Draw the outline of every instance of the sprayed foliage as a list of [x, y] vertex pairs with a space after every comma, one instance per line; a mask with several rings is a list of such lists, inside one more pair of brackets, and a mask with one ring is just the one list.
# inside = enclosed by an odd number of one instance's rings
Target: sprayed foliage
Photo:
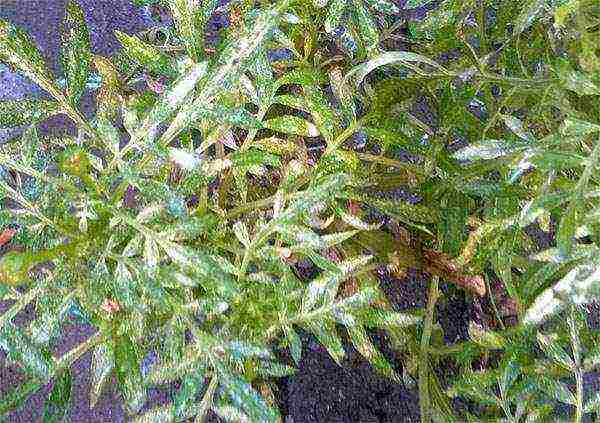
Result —
[[[27, 377], [0, 400], [0, 413], [10, 412], [50, 381], [55, 381], [44, 410], [45, 420], [59, 421], [69, 414], [71, 387], [70, 365], [82, 355], [92, 350], [90, 402], [94, 406], [114, 373], [128, 413], [140, 421], [201, 421], [211, 412], [228, 421], [275, 422], [282, 420], [274, 401], [273, 378], [291, 375], [302, 357], [302, 334], [312, 334], [341, 366], [350, 344], [381, 374], [399, 382], [418, 381], [422, 421], [536, 421], [554, 418], [562, 403], [570, 405], [575, 422], [600, 410], [600, 398], [583, 391], [583, 376], [599, 367], [598, 334], [586, 322], [585, 307], [600, 297], [598, 160], [600, 156], [600, 61], [598, 54], [600, 11], [594, 0], [443, 1], [418, 22], [392, 0], [282, 0], [278, 2], [165, 0], [137, 2], [164, 6], [173, 16], [173, 27], [136, 34], [116, 33], [123, 50], [114, 57], [93, 56], [83, 10], [70, 1], [63, 26], [62, 75], [52, 75], [31, 38], [13, 24], [0, 20], [0, 60], [34, 81], [52, 98], [0, 102], [1, 126], [27, 126], [23, 134], [0, 147], [0, 245], [10, 250], [0, 257], [0, 296], [14, 303], [0, 318], [0, 345]], [[440, 282], [477, 304], [490, 304], [485, 318], [468, 326], [469, 340], [445, 345], [435, 318], [436, 303], [443, 300]], [[401, 278], [409, 268], [431, 275], [426, 309], [398, 312], [381, 291], [377, 277], [383, 270]], [[51, 354], [65, 323], [73, 320], [94, 326], [96, 334], [61, 357]], [[139, 416], [151, 386], [178, 381], [181, 386], [171, 403]], [[68, 116], [78, 128], [74, 136], [40, 137], [36, 124], [58, 113]], [[406, 361], [401, 374], [370, 340], [373, 330], [386, 330], [394, 347]], [[92, 92], [98, 111], [89, 121], [78, 108], [80, 98]], [[23, 329], [12, 318], [33, 302], [37, 318]], [[450, 407], [453, 395], [472, 400], [471, 414]], [[457, 372], [440, 381], [435, 367], [451, 360]], [[550, 245], [536, 246], [535, 229], [555, 234]], [[212, 19], [226, 14], [230, 25], [211, 35]], [[418, 8], [427, 2], [409, 1], [405, 8]]]

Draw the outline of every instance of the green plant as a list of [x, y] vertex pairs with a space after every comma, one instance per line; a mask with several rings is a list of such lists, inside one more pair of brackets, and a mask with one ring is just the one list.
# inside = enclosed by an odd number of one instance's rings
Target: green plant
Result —
[[[144, 405], [148, 386], [182, 381], [173, 403], [136, 418], [140, 421], [202, 421], [210, 409], [226, 421], [279, 421], [271, 379], [294, 373], [277, 352], [287, 348], [296, 364], [301, 358], [300, 329], [313, 335], [341, 365], [345, 354], [341, 327], [350, 342], [381, 374], [399, 381], [401, 376], [370, 339], [370, 330], [384, 329], [407, 361], [403, 377], [418, 379], [422, 421], [455, 421], [484, 418], [513, 421], [551, 419], [559, 403], [572, 404], [574, 422], [598, 410], [599, 398], [584, 395], [583, 376], [598, 367], [597, 332], [588, 327], [581, 307], [598, 299], [597, 177], [600, 126], [597, 102], [600, 78], [596, 47], [599, 12], [595, 1], [530, 0], [522, 6], [512, 1], [444, 1], [422, 21], [402, 27], [395, 2], [384, 0], [329, 0], [235, 1], [228, 5], [231, 23], [215, 46], [204, 35], [218, 3], [166, 0], [137, 3], [161, 3], [171, 11], [175, 25], [166, 40], [116, 33], [124, 49], [112, 59], [92, 54], [82, 9], [73, 1], [67, 6], [61, 54], [63, 82], [49, 72], [37, 48], [20, 28], [0, 20], [0, 59], [35, 82], [53, 98], [0, 102], [0, 124], [29, 126], [23, 135], [0, 147], [1, 228], [21, 246], [0, 257], [0, 295], [15, 304], [0, 318], [0, 345], [29, 377], [0, 401], [2, 414], [12, 410], [52, 379], [55, 384], [44, 411], [46, 419], [62, 419], [69, 410], [71, 363], [93, 350], [91, 401], [94, 405], [114, 371], [129, 414], [136, 415]], [[474, 300], [488, 296], [492, 311], [485, 325], [469, 325], [470, 340], [445, 346], [435, 316], [437, 303], [445, 299], [439, 285], [447, 282]], [[409, 267], [432, 275], [426, 309], [397, 312], [381, 292], [375, 270], [383, 266], [399, 276]], [[96, 327], [96, 334], [60, 358], [51, 352], [69, 315]], [[35, 125], [56, 114], [66, 115], [77, 125], [77, 136], [40, 137]], [[527, 230], [534, 224], [556, 231], [556, 246], [539, 252]], [[77, 106], [83, 94], [99, 80], [96, 114], [89, 121]], [[38, 317], [25, 328], [17, 328], [11, 320], [32, 302]], [[418, 195], [420, 201], [388, 200], [379, 195], [401, 187]], [[478, 413], [451, 409], [449, 398], [458, 395], [471, 399]], [[434, 370], [448, 358], [457, 365], [451, 385]], [[317, 276], [300, 275], [296, 263], [309, 260]], [[362, 139], [382, 152], [376, 155], [354, 145]], [[147, 81], [148, 90], [132, 89], [139, 80]], [[384, 226], [376, 215], [387, 215], [392, 223]], [[501, 313], [517, 317], [510, 324]], [[400, 40], [411, 48], [397, 49]]]

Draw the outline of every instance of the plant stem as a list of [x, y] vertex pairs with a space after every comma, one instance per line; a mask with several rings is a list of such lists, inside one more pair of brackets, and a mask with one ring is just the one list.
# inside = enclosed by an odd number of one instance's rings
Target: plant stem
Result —
[[575, 318], [576, 309], [573, 306], [568, 318], [568, 323], [571, 340], [573, 356], [575, 365], [574, 374], [575, 372], [576, 386], [576, 391], [575, 414], [573, 421], [575, 423], [581, 423], [583, 416], [583, 375], [581, 365], [581, 350]]
[[418, 371], [419, 377], [418, 383], [419, 393], [419, 399], [421, 422], [425, 423], [431, 421], [431, 401], [429, 393], [429, 362], [428, 358], [429, 346], [431, 336], [434, 322], [435, 305], [439, 296], [439, 281], [438, 277], [433, 277], [429, 288], [428, 297], [428, 301], [423, 331], [421, 339], [420, 347]]

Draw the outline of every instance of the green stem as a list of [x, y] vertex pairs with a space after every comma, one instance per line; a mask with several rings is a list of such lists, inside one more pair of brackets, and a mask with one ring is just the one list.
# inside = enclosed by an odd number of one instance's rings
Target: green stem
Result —
[[568, 324], [570, 332], [571, 341], [575, 367], [574, 370], [576, 382], [576, 391], [575, 414], [573, 421], [575, 423], [581, 423], [583, 416], [583, 375], [581, 363], [581, 349], [579, 341], [579, 336], [576, 325], [575, 316], [576, 311], [573, 306], [568, 318]]
[[419, 378], [418, 382], [421, 422], [425, 423], [431, 421], [431, 401], [429, 393], [429, 358], [428, 360], [429, 345], [433, 328], [435, 308], [437, 300], [439, 296], [439, 281], [437, 277], [433, 277], [429, 288], [428, 301], [422, 337], [421, 336], [418, 372]]

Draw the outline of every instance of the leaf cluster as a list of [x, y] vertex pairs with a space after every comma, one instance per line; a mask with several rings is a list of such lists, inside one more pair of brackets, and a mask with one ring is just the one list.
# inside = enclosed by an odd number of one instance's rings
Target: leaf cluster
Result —
[[[598, 249], [599, 188], [596, 176], [600, 153], [598, 26], [600, 15], [594, 0], [443, 1], [422, 20], [412, 21], [390, 0], [303, 0], [208, 2], [164, 0], [137, 2], [141, 5], [160, 4], [173, 16], [173, 27], [137, 34], [115, 33], [123, 48], [114, 58], [92, 54], [89, 33], [81, 6], [69, 1], [62, 30], [61, 75], [52, 75], [36, 45], [22, 29], [0, 20], [0, 60], [38, 84], [50, 97], [0, 102], [1, 126], [26, 126], [24, 133], [0, 147], [1, 242], [11, 249], [0, 257], [0, 295], [14, 304], [0, 318], [0, 345], [28, 378], [0, 400], [0, 414], [8, 413], [52, 380], [54, 387], [44, 409], [46, 419], [60, 420], [69, 414], [72, 363], [89, 350], [93, 353], [90, 400], [93, 407], [114, 373], [128, 413], [138, 421], [202, 421], [210, 412], [227, 421], [280, 422], [272, 379], [290, 375], [302, 358], [302, 337], [313, 335], [341, 366], [350, 343], [380, 374], [398, 381], [418, 380], [421, 421], [544, 421], [554, 419], [561, 403], [572, 406], [574, 422], [599, 411], [600, 399], [584, 391], [583, 378], [598, 367], [597, 333], [586, 320], [585, 307], [600, 296]], [[456, 292], [489, 309], [484, 321], [468, 325], [469, 339], [446, 345], [435, 315], [447, 292]], [[398, 310], [383, 294], [378, 278], [383, 272], [402, 278], [409, 268], [430, 275], [426, 309]], [[60, 357], [52, 354], [68, 322], [91, 324], [96, 334]], [[140, 415], [150, 387], [177, 382], [181, 385], [172, 403]], [[36, 125], [54, 115], [65, 115], [76, 124], [76, 135], [41, 136]], [[383, 329], [406, 362], [401, 373], [373, 343], [371, 333]], [[35, 304], [36, 318], [23, 329], [11, 322], [28, 304]], [[470, 399], [476, 412], [451, 409], [452, 395]], [[91, 94], [98, 108], [91, 119], [82, 114], [80, 101]], [[230, 24], [211, 38], [212, 19], [226, 13]], [[458, 370], [448, 381], [435, 370], [450, 359]], [[550, 234], [550, 243], [536, 242], [539, 234]], [[424, 6], [422, 1], [410, 1], [407, 8]]]

